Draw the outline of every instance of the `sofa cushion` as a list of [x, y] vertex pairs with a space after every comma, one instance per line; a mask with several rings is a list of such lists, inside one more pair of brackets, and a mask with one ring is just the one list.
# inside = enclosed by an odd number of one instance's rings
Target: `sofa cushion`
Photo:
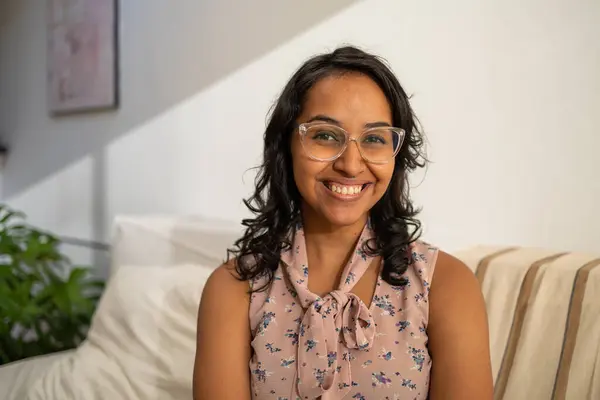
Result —
[[197, 309], [203, 287], [213, 268], [194, 264], [168, 266], [122, 266], [110, 280], [93, 320], [87, 339], [74, 353], [56, 362], [28, 393], [28, 400], [56, 400], [75, 399], [80, 400], [103, 399], [120, 400], [183, 399], [192, 397], [192, 374], [195, 350]]
[[59, 360], [66, 357], [74, 351], [74, 349], [50, 354], [33, 357], [0, 366], [0, 400], [20, 400], [25, 398], [27, 390], [51, 368], [51, 366]]

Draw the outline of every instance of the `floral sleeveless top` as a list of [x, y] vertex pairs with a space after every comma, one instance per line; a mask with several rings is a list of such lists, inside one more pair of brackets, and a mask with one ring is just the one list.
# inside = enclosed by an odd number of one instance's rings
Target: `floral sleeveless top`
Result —
[[[363, 243], [374, 235], [368, 224], [363, 231], [353, 254], [343, 272], [338, 289], [320, 298], [308, 289], [309, 277], [304, 235], [300, 227], [295, 233], [292, 249], [282, 252], [281, 258], [286, 267], [279, 267], [270, 286], [265, 291], [253, 293], [251, 297], [250, 314], [253, 353], [250, 364], [253, 399], [295, 400], [314, 399], [330, 400], [337, 399], [377, 400], [388, 399], [427, 399], [431, 359], [427, 347], [428, 295], [438, 250], [422, 242], [414, 242], [407, 253], [410, 264], [404, 276], [408, 283], [401, 287], [392, 286], [382, 280], [380, 272], [370, 308], [351, 291], [371, 264], [372, 258], [363, 251]], [[261, 287], [265, 282], [261, 278], [250, 283], [254, 287]]]

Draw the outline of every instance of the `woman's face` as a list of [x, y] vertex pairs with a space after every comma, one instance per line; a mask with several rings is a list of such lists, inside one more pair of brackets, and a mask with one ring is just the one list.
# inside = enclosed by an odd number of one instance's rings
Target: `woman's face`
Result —
[[[305, 218], [316, 218], [333, 226], [348, 226], [365, 223], [369, 211], [382, 197], [387, 189], [392, 177], [394, 168], [394, 159], [386, 164], [367, 163], [361, 156], [356, 142], [349, 141], [345, 151], [334, 161], [317, 161], [309, 157], [303, 147], [298, 129], [293, 133], [292, 148], [293, 170], [295, 181], [303, 200], [302, 209]], [[383, 92], [375, 82], [365, 75], [354, 73], [349, 73], [338, 76], [330, 76], [319, 81], [309, 90], [302, 112], [297, 121], [299, 124], [318, 121], [339, 126], [348, 132], [351, 138], [358, 138], [367, 127], [385, 125], [392, 126], [392, 115], [389, 103]]]

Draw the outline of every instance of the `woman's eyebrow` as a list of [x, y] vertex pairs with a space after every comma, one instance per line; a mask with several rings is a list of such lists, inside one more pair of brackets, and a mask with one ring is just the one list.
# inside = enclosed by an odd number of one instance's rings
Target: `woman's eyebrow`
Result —
[[318, 115], [311, 117], [307, 122], [321, 121], [334, 124], [337, 125], [341, 125], [341, 123], [337, 120], [333, 118], [322, 114], [318, 114]]
[[383, 121], [376, 121], [378, 122], [373, 122], [365, 124], [365, 128], [369, 128], [384, 127], [390, 127], [392, 126], [388, 123]]
[[[322, 114], [318, 114], [310, 118], [307, 122], [321, 121], [337, 125], [339, 126], [343, 124], [339, 121], [334, 118]], [[386, 127], [392, 126], [387, 122], [383, 121], [378, 121], [376, 122], [371, 122], [364, 125], [365, 128]]]

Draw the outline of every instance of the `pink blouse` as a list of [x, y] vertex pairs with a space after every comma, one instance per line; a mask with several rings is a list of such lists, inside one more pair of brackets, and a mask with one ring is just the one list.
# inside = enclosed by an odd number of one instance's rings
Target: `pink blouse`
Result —
[[[320, 398], [324, 400], [343, 399], [373, 400], [388, 399], [427, 399], [431, 361], [427, 346], [428, 295], [438, 250], [423, 242], [413, 243], [406, 255], [410, 264], [405, 274], [408, 284], [402, 287], [389, 285], [379, 276], [373, 298], [369, 307], [351, 291], [371, 264], [372, 258], [363, 251], [363, 243], [374, 235], [367, 225], [361, 235], [353, 255], [344, 269], [339, 288], [320, 298], [308, 289], [308, 269], [304, 234], [301, 228], [296, 231], [292, 248], [283, 252], [281, 258], [285, 265], [276, 271], [273, 282], [266, 291], [253, 293], [251, 297], [250, 316], [253, 354], [250, 363], [253, 399], [299, 400]], [[262, 286], [264, 277], [251, 282], [252, 287]]]

